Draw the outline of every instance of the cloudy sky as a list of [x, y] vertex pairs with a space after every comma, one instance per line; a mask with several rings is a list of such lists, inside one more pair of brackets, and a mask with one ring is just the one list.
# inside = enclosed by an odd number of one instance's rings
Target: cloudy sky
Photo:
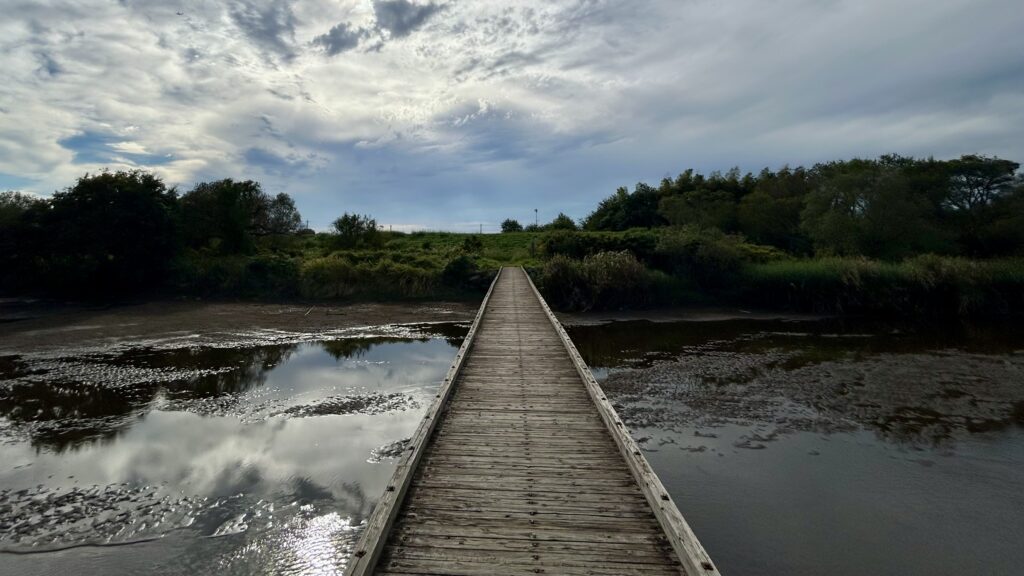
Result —
[[656, 180], [689, 167], [707, 171], [738, 166], [745, 170], [888, 152], [946, 157], [979, 152], [1024, 162], [1024, 13], [1018, 0], [372, 0], [0, 0], [0, 188], [48, 194], [88, 171], [137, 167], [153, 170], [184, 191], [199, 181], [228, 177], [260, 180], [269, 192], [289, 191], [313, 226], [321, 229], [344, 210], [368, 213], [393, 226], [462, 229], [496, 226], [506, 216], [532, 222], [535, 207], [543, 221], [562, 211], [579, 218], [618, 186]]

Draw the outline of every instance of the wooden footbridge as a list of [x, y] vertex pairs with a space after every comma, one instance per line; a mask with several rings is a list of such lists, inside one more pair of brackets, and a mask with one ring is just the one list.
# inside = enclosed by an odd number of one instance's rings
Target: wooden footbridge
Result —
[[716, 569], [555, 317], [522, 268], [503, 268], [493, 282], [435, 400], [404, 453], [355, 550], [345, 574], [535, 575], [540, 574], [654, 575], [658, 574], [719, 575]]

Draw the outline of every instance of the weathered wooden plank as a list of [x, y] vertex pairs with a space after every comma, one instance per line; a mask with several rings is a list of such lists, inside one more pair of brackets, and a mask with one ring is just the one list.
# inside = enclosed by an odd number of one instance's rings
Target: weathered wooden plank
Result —
[[671, 550], [668, 540], [659, 532], [621, 532], [579, 527], [568, 529], [549, 525], [537, 526], [510, 526], [508, 522], [490, 524], [482, 522], [467, 526], [424, 521], [424, 522], [402, 524], [395, 527], [393, 534], [395, 541], [408, 534], [435, 536], [490, 538], [513, 541], [520, 540], [527, 542], [563, 542], [581, 544], [618, 545], [631, 545], [640, 546], [655, 545], [665, 549]]
[[[501, 550], [475, 549], [471, 559], [476, 562], [486, 562], [502, 565], [513, 564], [555, 566], [562, 567], [584, 567], [596, 561], [611, 567], [624, 563], [632, 565], [641, 565], [654, 564], [664, 568], [663, 559], [659, 557], [643, 556], [628, 557], [620, 554], [608, 554], [596, 549], [588, 550], [586, 555], [570, 552], [543, 551], [539, 549], [523, 551], [517, 550]], [[390, 551], [389, 557], [394, 560], [418, 558], [442, 560], [452, 558], [452, 554], [447, 549], [430, 546], [418, 546], [406, 542]]]
[[491, 296], [502, 273], [500, 269], [491, 284], [479, 310], [434, 401], [405, 450], [382, 497], [377, 503], [346, 568], [346, 575], [360, 576], [372, 573], [386, 542], [386, 538], [397, 515], [403, 498], [411, 483], [412, 476], [423, 454], [431, 434], [436, 426], [443, 408], [450, 396], [462, 365], [470, 350]]
[[[642, 491], [632, 464], [624, 459], [620, 445], [621, 423], [609, 422], [576, 360], [577, 353], [521, 268], [501, 270], [471, 328], [472, 344], [456, 362], [459, 366], [433, 416], [430, 431], [415, 453], [415, 465], [407, 470], [402, 494], [390, 505], [393, 518], [386, 533], [380, 531], [376, 573], [435, 574], [678, 574], [683, 572], [676, 549], [649, 497]], [[362, 574], [374, 568], [374, 563], [363, 563]]]
[[[500, 564], [477, 562], [470, 559], [385, 559], [380, 574], [432, 574], [458, 576], [493, 576], [497, 575], [522, 576], [537, 576], [540, 567], [539, 563], [525, 564]], [[553, 566], [550, 571], [541, 569], [540, 573], [561, 574], [565, 576], [581, 576], [585, 575], [604, 576], [643, 576], [649, 574], [680, 574], [672, 568], [647, 565], [631, 566], [618, 565], [613, 567], [605, 567], [597, 563], [582, 566]]]
[[415, 514], [421, 511], [458, 512], [472, 512], [474, 517], [481, 517], [486, 514], [526, 514], [541, 520], [549, 517], [600, 517], [626, 519], [633, 518], [649, 519], [650, 513], [635, 505], [623, 506], [606, 505], [570, 506], [559, 506], [551, 504], [538, 504], [531, 501], [519, 502], [502, 500], [489, 502], [482, 499], [457, 501], [445, 499], [420, 498], [416, 504], [405, 508], [407, 514]]
[[663, 545], [639, 541], [631, 541], [626, 543], [612, 542], [584, 542], [484, 537], [475, 537], [425, 534], [414, 532], [396, 532], [396, 540], [407, 546], [444, 548], [455, 550], [476, 551], [509, 551], [543, 553], [607, 554], [612, 561], [624, 559], [628, 561], [639, 558], [663, 560], [667, 542]]
[[682, 515], [637, 445], [625, 430], [624, 425], [562, 326], [541, 296], [531, 280], [527, 277], [533, 291], [563, 343], [587, 388], [597, 409], [645, 495], [661, 526], [665, 531], [688, 576], [717, 576], [719, 572]]

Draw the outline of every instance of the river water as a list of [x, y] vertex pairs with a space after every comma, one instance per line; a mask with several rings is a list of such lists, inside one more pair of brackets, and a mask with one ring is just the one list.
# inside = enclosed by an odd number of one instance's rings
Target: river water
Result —
[[1024, 335], [1017, 327], [897, 326], [860, 322], [625, 322], [571, 328], [570, 333], [661, 478], [724, 575], [924, 575], [970, 573], [1005, 575], [1021, 574], [1024, 563]]
[[[433, 323], [306, 334], [262, 330], [216, 338], [177, 337], [0, 355], [0, 574], [334, 574], [343, 569], [364, 520], [393, 470], [394, 459], [428, 407], [468, 327], [459, 323]], [[1011, 328], [905, 327], [861, 323], [764, 321], [664, 322], [632, 321], [570, 327], [571, 335], [723, 574], [1018, 574], [1024, 558], [1024, 337]]]
[[89, 349], [0, 357], [0, 574], [335, 574], [344, 568], [358, 534], [357, 525], [367, 516], [393, 470], [394, 456], [414, 431], [440, 384], [468, 327], [463, 324], [429, 324], [353, 331], [326, 341], [310, 341], [323, 335], [256, 333], [184, 345], [180, 338], [137, 345], [129, 342]]

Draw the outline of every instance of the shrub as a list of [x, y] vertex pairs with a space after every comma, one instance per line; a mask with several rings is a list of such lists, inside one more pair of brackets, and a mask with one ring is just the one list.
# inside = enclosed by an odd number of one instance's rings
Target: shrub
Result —
[[389, 259], [352, 263], [346, 255], [337, 254], [308, 261], [301, 268], [301, 292], [304, 297], [321, 299], [361, 297], [379, 298], [383, 297], [418, 298], [433, 295], [439, 286], [439, 274], [435, 271], [395, 262]]
[[377, 227], [377, 221], [369, 216], [345, 213], [332, 223], [335, 247], [344, 248], [369, 247], [378, 247], [382, 244], [383, 238]]
[[545, 226], [549, 230], [577, 230], [577, 225], [571, 218], [563, 213], [559, 213], [553, 220], [553, 221]]
[[554, 307], [565, 310], [586, 310], [593, 306], [592, 290], [581, 262], [562, 255], [556, 255], [548, 260], [542, 268], [539, 280], [540, 288], [546, 300]]
[[603, 252], [585, 258], [583, 262], [584, 271], [592, 287], [594, 305], [604, 309], [616, 309], [640, 307], [646, 304], [651, 281], [647, 270], [632, 253], [625, 251]]
[[455, 287], [466, 287], [471, 283], [472, 279], [478, 272], [477, 264], [472, 258], [466, 255], [460, 255], [447, 262], [442, 271], [442, 279], [445, 284]]
[[501, 232], [505, 233], [518, 232], [523, 231], [523, 227], [517, 220], [511, 219], [505, 219], [501, 224]]
[[483, 249], [483, 244], [480, 238], [475, 235], [470, 235], [465, 238], [462, 243], [462, 249], [468, 253], [478, 253]]
[[925, 255], [899, 263], [887, 263], [856, 258], [836, 258], [782, 261], [751, 265], [744, 269], [741, 293], [742, 299], [754, 304], [826, 313], [882, 313], [909, 316], [932, 314], [981, 315], [1019, 313], [1024, 309], [1024, 264], [1021, 260], [982, 261]]
[[734, 282], [745, 257], [742, 238], [725, 234], [715, 229], [705, 229], [679, 228], [662, 235], [658, 240], [655, 250], [655, 265], [675, 275], [691, 278], [699, 285], [705, 288], [721, 288]]
[[245, 266], [243, 281], [239, 291], [244, 296], [270, 298], [279, 298], [295, 296], [299, 293], [300, 268], [297, 262], [292, 258], [269, 255], [261, 255], [250, 259]]
[[579, 259], [602, 252], [628, 251], [642, 262], [648, 262], [652, 259], [658, 240], [658, 232], [637, 229], [624, 232], [589, 232], [565, 230], [548, 231], [541, 239], [540, 248], [542, 254], [548, 257], [559, 255]]
[[540, 285], [546, 299], [556, 307], [564, 310], [617, 309], [643, 306], [647, 303], [652, 282], [651, 273], [628, 251], [615, 252], [603, 252], [578, 260], [559, 255], [547, 261], [540, 273]]

